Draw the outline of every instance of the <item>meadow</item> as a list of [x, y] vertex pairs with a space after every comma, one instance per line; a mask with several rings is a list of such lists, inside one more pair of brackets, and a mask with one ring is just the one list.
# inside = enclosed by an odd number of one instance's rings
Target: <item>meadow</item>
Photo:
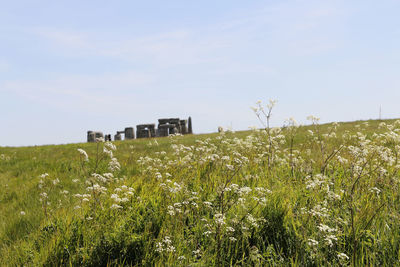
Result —
[[375, 120], [320, 125], [317, 118], [310, 116], [310, 126], [297, 126], [294, 120], [288, 120], [283, 127], [269, 128], [270, 112], [258, 108], [254, 110], [265, 124], [265, 128], [241, 132], [229, 132], [112, 142], [104, 142], [28, 147], [0, 147], [0, 266], [262, 266], [393, 266], [400, 265], [400, 220], [399, 183], [400, 121], [392, 120], [379, 121]]

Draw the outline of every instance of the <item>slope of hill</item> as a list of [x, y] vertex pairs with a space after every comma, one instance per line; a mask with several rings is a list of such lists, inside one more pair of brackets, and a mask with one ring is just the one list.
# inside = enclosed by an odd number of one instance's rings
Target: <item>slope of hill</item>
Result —
[[115, 142], [105, 142], [18, 148], [0, 148], [0, 262], [1, 266], [26, 265], [76, 265], [80, 266], [133, 265], [180, 265], [184, 266], [241, 265], [347, 265], [399, 265], [400, 240], [399, 165], [400, 139], [400, 121], [388, 120], [319, 125], [316, 121], [311, 126], [297, 127], [293, 123], [284, 128], [230, 133], [183, 136]]

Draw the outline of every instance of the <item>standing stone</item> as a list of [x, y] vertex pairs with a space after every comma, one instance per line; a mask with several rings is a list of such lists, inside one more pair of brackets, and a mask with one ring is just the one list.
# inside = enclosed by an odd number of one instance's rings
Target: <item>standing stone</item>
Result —
[[155, 137], [156, 135], [155, 128], [155, 124], [144, 124], [140, 125], [137, 125], [137, 131], [136, 129], [137, 138], [144, 138]]
[[149, 133], [149, 137], [154, 137], [156, 136], [155, 131], [155, 124], [150, 124], [148, 125]]
[[187, 134], [187, 120], [180, 120], [181, 134]]
[[192, 127], [192, 121], [190, 116], [188, 119], [188, 134], [193, 134]]
[[114, 135], [114, 141], [118, 141], [122, 140], [122, 138], [121, 134], [117, 132], [118, 133]]
[[172, 130], [174, 131], [174, 134], [181, 133], [180, 119], [178, 118], [171, 118], [170, 120], [170, 124], [175, 125], [173, 126], [177, 129]]
[[147, 133], [146, 135], [149, 139], [150, 138], [152, 137], [152, 133], [150, 129], [146, 129]]
[[87, 134], [87, 141], [90, 142], [96, 142], [96, 138], [104, 138], [104, 136], [102, 132], [90, 131], [88, 131]]
[[104, 140], [104, 136], [102, 132], [94, 132], [96, 140], [98, 138], [103, 138]]
[[127, 140], [134, 139], [135, 137], [134, 128], [132, 127], [126, 127], [124, 133], [126, 141]]
[[95, 142], [95, 133], [92, 131], [88, 131], [87, 134], [87, 142]]
[[158, 126], [159, 135], [160, 137], [164, 137], [168, 136], [169, 132], [170, 125], [168, 124], [162, 124]]
[[166, 118], [162, 119], [158, 119], [159, 125], [168, 124], [170, 119], [164, 119]]

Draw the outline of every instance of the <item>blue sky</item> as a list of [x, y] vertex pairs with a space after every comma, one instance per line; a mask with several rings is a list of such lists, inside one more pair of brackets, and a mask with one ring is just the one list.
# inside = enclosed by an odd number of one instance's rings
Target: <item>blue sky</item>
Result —
[[400, 118], [400, 1], [312, 1], [234, 1], [72, 1], [65, 1], [3, 1], [0, 12], [0, 146], [12, 146], [85, 142], [87, 130], [99, 130], [109, 133], [142, 123], [156, 123], [159, 117], [192, 117], [194, 130], [198, 133], [215, 132], [218, 126], [232, 126], [236, 131], [260, 124], [250, 108], [258, 99], [266, 102], [271, 98], [278, 101], [272, 120], [274, 125], [281, 125], [286, 118], [292, 117], [304, 124], [308, 115], [320, 117], [322, 122], [378, 118], [381, 105], [383, 118]]

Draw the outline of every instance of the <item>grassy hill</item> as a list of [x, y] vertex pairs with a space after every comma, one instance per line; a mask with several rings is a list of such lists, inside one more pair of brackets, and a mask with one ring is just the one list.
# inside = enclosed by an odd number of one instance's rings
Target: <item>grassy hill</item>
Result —
[[399, 157], [400, 149], [400, 122], [389, 120], [318, 125], [315, 120], [313, 125], [298, 127], [292, 124], [282, 128], [232, 133], [182, 136], [103, 143], [104, 142], [15, 148], [0, 147], [0, 266], [72, 265], [76, 266], [153, 265], [193, 266], [236, 265], [288, 265], [309, 266], [332, 265], [398, 265], [400, 249]]

